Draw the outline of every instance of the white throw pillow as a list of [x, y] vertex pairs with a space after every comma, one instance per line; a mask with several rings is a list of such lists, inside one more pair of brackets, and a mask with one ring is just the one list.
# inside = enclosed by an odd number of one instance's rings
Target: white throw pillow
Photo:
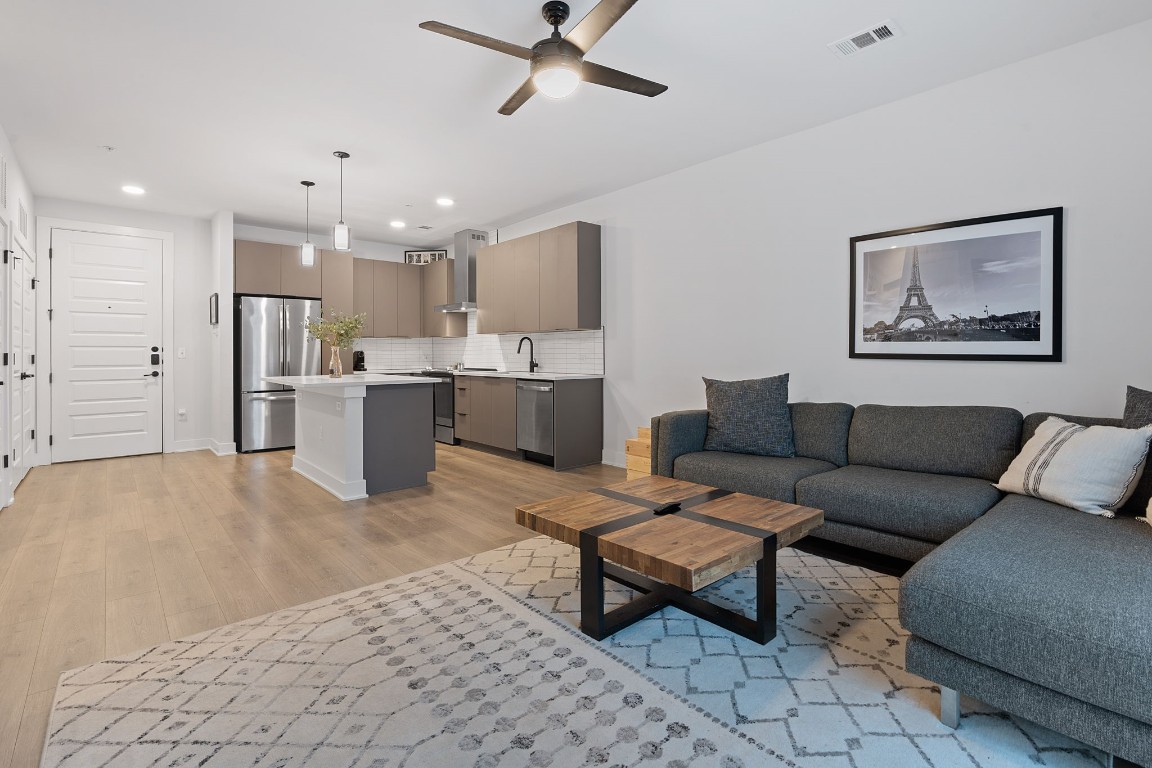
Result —
[[1114, 510], [1122, 506], [1134, 490], [1143, 470], [1152, 438], [1152, 425], [1136, 429], [1101, 426], [1084, 427], [1053, 416], [1043, 422], [995, 486], [1002, 491], [1037, 497], [1093, 514], [1114, 517]]

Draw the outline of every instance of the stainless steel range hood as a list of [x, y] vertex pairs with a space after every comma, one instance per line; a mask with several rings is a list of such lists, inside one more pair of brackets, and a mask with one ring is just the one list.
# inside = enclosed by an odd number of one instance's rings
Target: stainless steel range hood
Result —
[[457, 232], [454, 237], [454, 303], [435, 306], [435, 310], [441, 312], [465, 312], [476, 309], [476, 254], [479, 249], [487, 245], [487, 232], [471, 229]]

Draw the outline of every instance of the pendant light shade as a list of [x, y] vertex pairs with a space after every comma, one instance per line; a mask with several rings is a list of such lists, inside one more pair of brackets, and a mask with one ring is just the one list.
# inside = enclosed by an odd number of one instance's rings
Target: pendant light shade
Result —
[[350, 227], [343, 222], [343, 160], [350, 157], [349, 153], [342, 151], [337, 151], [333, 153], [340, 160], [340, 220], [333, 228], [333, 248], [337, 251], [351, 251], [351, 238]]
[[315, 263], [315, 246], [310, 241], [310, 228], [309, 224], [310, 212], [310, 188], [315, 185], [313, 181], [300, 181], [306, 190], [306, 237], [305, 242], [300, 245], [300, 253], [301, 265], [305, 267], [312, 267]]

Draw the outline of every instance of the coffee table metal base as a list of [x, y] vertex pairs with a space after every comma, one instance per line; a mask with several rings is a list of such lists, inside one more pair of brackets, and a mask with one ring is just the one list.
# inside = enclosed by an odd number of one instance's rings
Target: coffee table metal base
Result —
[[[606, 561], [598, 553], [598, 537], [581, 535], [580, 555], [581, 605], [581, 631], [599, 641], [672, 604], [692, 615], [760, 644], [767, 644], [776, 635], [776, 597], [775, 580], [777, 543], [775, 534], [764, 537], [764, 555], [756, 563], [756, 615], [754, 619], [711, 603], [682, 588], [654, 580]], [[604, 581], [605, 577], [643, 594], [639, 597], [606, 613]]]

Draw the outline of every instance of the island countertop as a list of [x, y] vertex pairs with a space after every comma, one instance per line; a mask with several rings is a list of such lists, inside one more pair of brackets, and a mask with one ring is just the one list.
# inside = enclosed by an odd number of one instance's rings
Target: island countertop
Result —
[[425, 377], [403, 375], [359, 374], [346, 374], [338, 378], [334, 378], [326, 375], [265, 377], [264, 381], [300, 389], [364, 386], [419, 384], [425, 383], [430, 384], [438, 383], [437, 379]]

